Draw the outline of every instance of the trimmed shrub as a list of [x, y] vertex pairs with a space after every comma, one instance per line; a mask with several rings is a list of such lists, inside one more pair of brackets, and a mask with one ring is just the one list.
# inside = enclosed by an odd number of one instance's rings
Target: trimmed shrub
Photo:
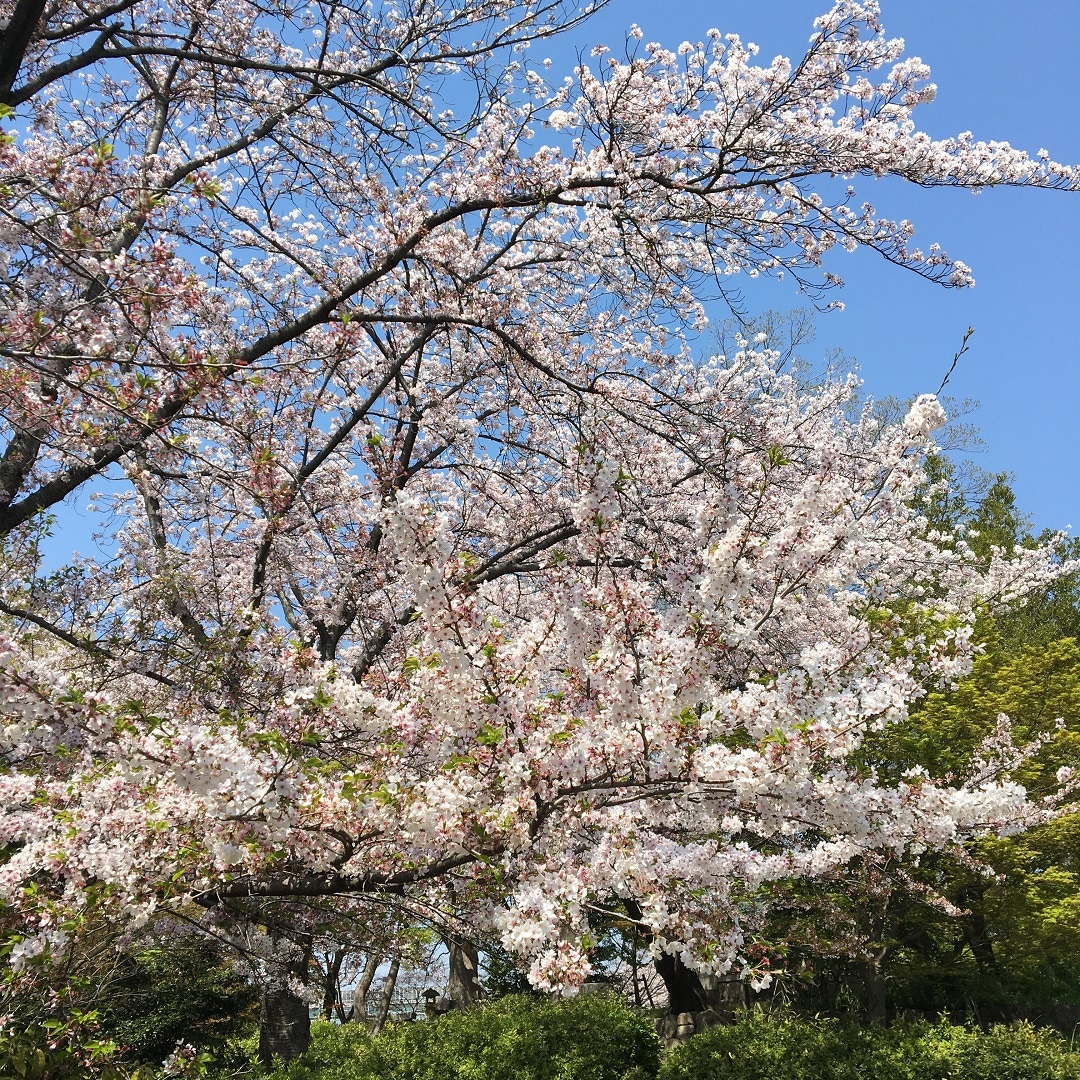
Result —
[[673, 1051], [660, 1069], [659, 1080], [991, 1080], [1080, 1080], [1080, 1053], [1073, 1053], [1058, 1033], [1024, 1024], [995, 1027], [989, 1033], [945, 1023], [921, 1023], [884, 1029], [859, 1029], [841, 1026], [836, 1021], [750, 1014], [733, 1026], [710, 1029]]
[[432, 1021], [391, 1025], [373, 1039], [356, 1026], [313, 1025], [312, 1049], [296, 1062], [271, 1074], [274, 1080], [624, 1080], [628, 1075], [636, 1080], [652, 1080], [659, 1065], [659, 1043], [651, 1020], [630, 1010], [616, 997], [602, 996], [547, 1001], [511, 995], [483, 1007], [450, 1014]]
[[660, 1071], [660, 1080], [860, 1080], [865, 1074], [856, 1071], [855, 1063], [849, 1060], [847, 1041], [836, 1020], [805, 1021], [788, 1015], [753, 1012], [745, 1015], [736, 1024], [708, 1029], [674, 1050], [665, 1060]]
[[1025, 1023], [999, 1025], [977, 1039], [966, 1059], [967, 1073], [972, 1079], [992, 1077], [996, 1080], [1075, 1080], [1080, 1077], [1080, 1053], [1070, 1051], [1067, 1043], [1057, 1032]]
[[531, 997], [506, 997], [484, 1007], [414, 1024], [394, 1024], [372, 1039], [361, 1026], [315, 1023], [311, 1050], [299, 1060], [272, 1073], [269, 1080], [655, 1080], [678, 1080], [1080, 1080], [1080, 1057], [1058, 1033], [1026, 1024], [1002, 1025], [985, 1034], [976, 1028], [924, 1022], [885, 1029], [848, 1027], [835, 1020], [802, 1018], [787, 1014], [749, 1013], [732, 1026], [709, 1029], [673, 1050], [659, 1066], [659, 1047], [651, 1022], [611, 996], [542, 1001]]

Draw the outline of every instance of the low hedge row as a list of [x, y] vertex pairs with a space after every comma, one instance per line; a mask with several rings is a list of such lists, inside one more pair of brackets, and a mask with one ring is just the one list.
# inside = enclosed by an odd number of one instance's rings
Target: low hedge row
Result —
[[869, 1029], [850, 1028], [832, 1020], [749, 1012], [736, 1023], [699, 1034], [661, 1059], [652, 1019], [630, 1010], [614, 996], [541, 1001], [530, 997], [506, 997], [481, 1008], [423, 1022], [391, 1025], [373, 1039], [360, 1027], [316, 1023], [310, 1053], [272, 1073], [269, 1080], [1080, 1080], [1080, 1057], [1058, 1033], [1023, 1024], [997, 1027], [987, 1033], [942, 1022]]
[[733, 1026], [713, 1028], [689, 1040], [665, 1059], [657, 1080], [1080, 1080], [1080, 1053], [1071, 1052], [1068, 1043], [1055, 1032], [1022, 1024], [998, 1026], [987, 1032], [945, 1023], [919, 1023], [888, 1028], [852, 1028], [833, 1021], [749, 1013]]
[[311, 1049], [305, 1056], [272, 1074], [271, 1080], [651, 1080], [658, 1072], [660, 1050], [652, 1019], [632, 1011], [612, 996], [546, 1000], [512, 995], [477, 1009], [454, 1013], [429, 1021], [390, 1025], [372, 1039], [357, 1025], [313, 1024]]

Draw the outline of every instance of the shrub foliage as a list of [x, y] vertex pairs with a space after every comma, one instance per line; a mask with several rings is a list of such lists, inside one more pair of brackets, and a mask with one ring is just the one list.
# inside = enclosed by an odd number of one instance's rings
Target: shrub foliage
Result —
[[1080, 1058], [1057, 1033], [1023, 1024], [996, 1027], [986, 1034], [976, 1028], [924, 1022], [885, 1029], [845, 1027], [835, 1020], [751, 1013], [731, 1027], [717, 1027], [695, 1037], [668, 1056], [660, 1069], [659, 1080], [836, 1080], [1046, 1080], [1080, 1080]]
[[545, 1001], [523, 996], [509, 996], [486, 1006], [419, 1023], [390, 1025], [373, 1039], [355, 1025], [314, 1024], [312, 1048], [304, 1057], [273, 1074], [271, 1080], [622, 1080], [627, 1076], [642, 1080], [655, 1075], [659, 1064], [659, 1045], [651, 1019], [633, 1012], [612, 995]]

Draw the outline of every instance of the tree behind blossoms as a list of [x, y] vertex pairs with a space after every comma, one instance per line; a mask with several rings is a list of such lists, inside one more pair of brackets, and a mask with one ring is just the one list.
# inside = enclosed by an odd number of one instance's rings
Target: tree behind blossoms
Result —
[[[1001, 738], [948, 785], [918, 773], [888, 784], [848, 764], [866, 732], [903, 719], [912, 700], [967, 671], [975, 614], [1019, 597], [1057, 572], [1047, 551], [975, 557], [962, 542], [934, 533], [912, 507], [940, 407], [927, 396], [894, 428], [851, 414], [852, 383], [801, 389], [749, 341], [728, 357], [698, 360], [687, 343], [705, 325], [704, 302], [744, 275], [785, 277], [821, 300], [841, 281], [822, 264], [829, 249], [871, 247], [890, 262], [948, 286], [970, 285], [970, 269], [937, 248], [913, 249], [911, 224], [883, 219], [846, 184], [891, 175], [925, 186], [1077, 188], [1077, 171], [996, 143], [929, 139], [910, 117], [934, 92], [925, 66], [882, 33], [875, 4], [840, 3], [816, 22], [805, 58], [757, 64], [754, 47], [715, 32], [674, 54], [631, 37], [623, 59], [597, 48], [567, 80], [532, 60], [526, 46], [578, 21], [561, 2], [267, 4], [124, 0], [98, 5], [17, 0], [0, 39], [3, 296], [0, 481], [3, 751], [0, 884], [12, 971], [31, 980], [73, 951], [88, 914], [133, 927], [196, 902], [216, 924], [248, 918], [283, 939], [272, 1000], [296, 1002], [302, 919], [426, 919], [499, 935], [541, 988], [574, 987], [588, 972], [586, 916], [596, 907], [632, 918], [659, 954], [701, 973], [741, 968], [765, 881], [831, 872], [848, 861], [1015, 827], [1051, 812], [1007, 780], [1011, 751]], [[92, 492], [104, 555], [44, 574], [38, 548], [52, 509]]]

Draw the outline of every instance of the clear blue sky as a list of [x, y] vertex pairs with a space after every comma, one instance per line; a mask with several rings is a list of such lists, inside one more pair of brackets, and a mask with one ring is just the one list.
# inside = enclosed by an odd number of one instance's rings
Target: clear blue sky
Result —
[[[916, 242], [924, 247], [935, 241], [973, 267], [977, 283], [973, 290], [946, 290], [884, 263], [872, 254], [838, 255], [831, 267], [845, 279], [845, 311], [819, 317], [818, 342], [822, 349], [836, 345], [858, 360], [868, 393], [903, 397], [936, 390], [969, 324], [977, 331], [948, 388], [957, 398], [978, 398], [982, 407], [972, 416], [989, 448], [975, 460], [986, 469], [1013, 471], [1019, 504], [1040, 527], [1080, 526], [1080, 447], [1077, 436], [1080, 405], [1080, 193], [998, 190], [977, 195], [861, 180], [858, 193], [890, 216], [910, 218], [918, 228]], [[1080, 164], [1080, 0], [881, 0], [886, 33], [906, 39], [909, 54], [928, 62], [939, 91], [936, 101], [917, 110], [919, 125], [937, 138], [971, 130], [978, 139], [1007, 141], [1032, 153], [1045, 146], [1056, 160]], [[684, 40], [699, 41], [712, 25], [759, 44], [763, 60], [778, 54], [802, 55], [814, 17], [829, 8], [828, 0], [731, 0], [727, 4], [694, 0], [658, 4], [634, 0], [614, 0], [565, 42], [586, 51], [598, 42], [620, 47], [630, 23], [637, 23], [649, 39], [673, 48]], [[742, 292], [749, 311], [800, 306], [800, 299], [788, 285], [746, 281]], [[563, 48], [537, 47], [552, 55], [555, 69], [567, 62]]]

